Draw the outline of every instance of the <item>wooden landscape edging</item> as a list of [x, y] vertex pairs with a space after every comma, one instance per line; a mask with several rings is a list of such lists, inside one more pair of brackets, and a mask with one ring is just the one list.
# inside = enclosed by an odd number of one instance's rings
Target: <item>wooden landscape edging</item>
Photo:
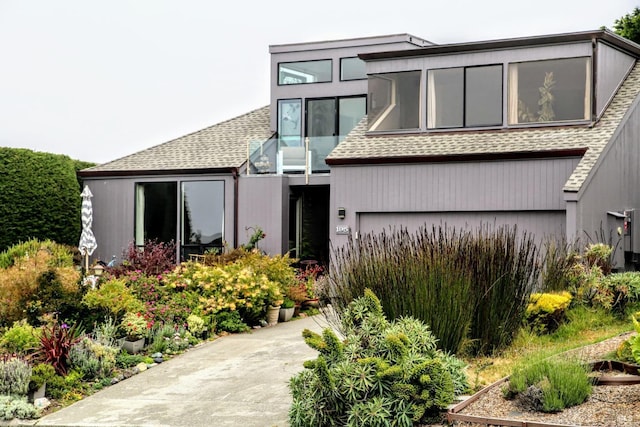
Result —
[[507, 381], [510, 377], [505, 377], [484, 388], [470, 397], [470, 398], [457, 404], [447, 412], [447, 420], [450, 425], [455, 421], [475, 423], [490, 426], [523, 427], [576, 427], [572, 425], [547, 423], [542, 422], [526, 421], [479, 416], [459, 414], [462, 410], [472, 403], [481, 398], [483, 394]]

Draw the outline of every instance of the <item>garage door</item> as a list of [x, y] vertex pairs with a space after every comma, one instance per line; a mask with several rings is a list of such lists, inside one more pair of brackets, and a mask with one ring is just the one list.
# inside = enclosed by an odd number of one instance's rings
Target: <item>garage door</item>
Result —
[[427, 225], [427, 227], [443, 225], [450, 227], [472, 229], [476, 228], [481, 224], [487, 224], [499, 226], [504, 225], [517, 225], [519, 230], [526, 230], [539, 238], [550, 235], [564, 236], [565, 224], [565, 211], [539, 211], [535, 212], [459, 212], [437, 213], [428, 212], [394, 213], [358, 213], [358, 228], [360, 233], [380, 233], [383, 229], [388, 231], [400, 227], [406, 228], [411, 232], [415, 232], [419, 227]]

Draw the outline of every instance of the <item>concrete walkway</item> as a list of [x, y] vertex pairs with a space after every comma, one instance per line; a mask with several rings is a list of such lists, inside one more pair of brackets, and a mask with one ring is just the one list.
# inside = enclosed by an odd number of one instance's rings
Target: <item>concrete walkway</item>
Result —
[[312, 359], [318, 354], [304, 343], [301, 334], [304, 327], [319, 332], [328, 326], [323, 316], [319, 315], [256, 330], [251, 333], [226, 336], [192, 349], [185, 353], [38, 420], [30, 425], [45, 426], [243, 426], [286, 426], [291, 399], [288, 388], [288, 380], [297, 372], [301, 371], [303, 361]]

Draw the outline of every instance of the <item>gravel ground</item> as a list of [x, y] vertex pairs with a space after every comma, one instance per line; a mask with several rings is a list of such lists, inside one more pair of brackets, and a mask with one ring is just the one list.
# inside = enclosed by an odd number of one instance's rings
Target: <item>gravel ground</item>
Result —
[[[515, 402], [504, 399], [502, 395], [500, 386], [495, 387], [487, 392], [482, 394], [480, 398], [458, 413], [460, 414], [514, 420], [574, 426], [590, 426], [633, 427], [640, 426], [640, 385], [627, 385], [625, 386], [594, 386], [592, 394], [584, 404], [563, 410], [555, 414], [549, 414], [525, 411], [518, 407]], [[605, 355], [615, 350], [620, 343], [628, 338], [631, 334], [624, 334], [605, 341], [565, 353], [569, 357], [576, 356], [586, 361], [594, 361], [602, 359]], [[455, 426], [475, 426], [480, 424], [454, 422]]]

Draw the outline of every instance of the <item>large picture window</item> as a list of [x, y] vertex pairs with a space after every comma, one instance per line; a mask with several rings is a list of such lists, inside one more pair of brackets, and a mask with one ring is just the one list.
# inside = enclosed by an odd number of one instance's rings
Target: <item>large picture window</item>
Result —
[[212, 180], [211, 181], [153, 182], [137, 183], [135, 187], [135, 244], [141, 248], [146, 241], [153, 240], [164, 243], [177, 242], [179, 236], [181, 256], [183, 260], [191, 253], [203, 253], [207, 248], [221, 248], [224, 237], [224, 180]]
[[167, 243], [172, 241], [176, 242], [177, 222], [177, 182], [150, 182], [136, 184], [135, 229], [135, 244], [138, 246], [143, 246], [147, 240], [155, 240]]
[[509, 64], [508, 111], [509, 124], [535, 123], [586, 120], [590, 119], [591, 103], [591, 62], [589, 58], [569, 58], [564, 59], [517, 63]]
[[181, 220], [182, 224], [181, 231], [181, 238], [183, 249], [183, 258], [190, 253], [203, 253], [207, 248], [222, 248], [224, 225], [224, 181], [182, 181], [181, 186]]
[[332, 60], [329, 59], [325, 60], [320, 60], [282, 63], [278, 64], [278, 85], [301, 84], [328, 82], [332, 82]]
[[427, 124], [428, 128], [454, 128], [465, 127], [494, 126], [502, 124], [502, 65], [487, 66], [428, 70], [428, 86], [427, 90], [428, 98], [427, 106], [428, 114]]
[[369, 130], [385, 131], [390, 130], [416, 129], [420, 127], [420, 85], [421, 71], [416, 71], [371, 75], [368, 82], [369, 94], [368, 104], [369, 120]]

